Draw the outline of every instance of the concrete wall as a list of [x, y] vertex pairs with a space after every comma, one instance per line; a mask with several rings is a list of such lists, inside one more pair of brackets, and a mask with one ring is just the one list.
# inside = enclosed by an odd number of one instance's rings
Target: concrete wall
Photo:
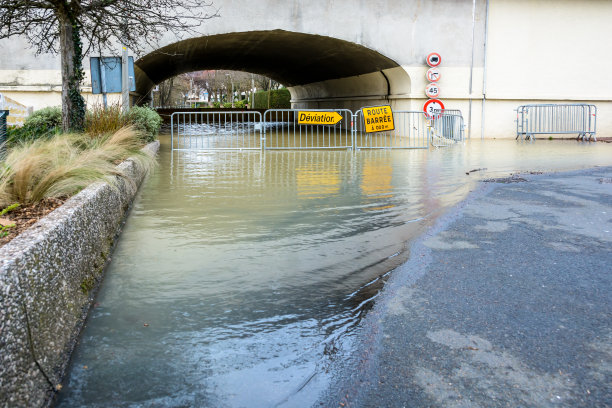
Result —
[[[106, 183], [95, 183], [70, 199], [66, 203], [0, 249], [0, 351], [0, 407], [40, 407], [50, 400], [62, 378], [71, 352], [83, 324], [95, 291], [102, 278], [104, 268], [113, 242], [120, 229], [122, 220], [136, 192], [134, 186], [122, 180], [115, 189]], [[135, 186], [140, 185], [145, 173], [129, 160], [119, 165], [120, 170], [129, 175]], [[150, 154], [156, 154], [160, 142], [153, 142], [144, 149]]]
[[[425, 56], [434, 50], [442, 55], [441, 98], [449, 108], [460, 108], [472, 130], [472, 137], [480, 137], [483, 96], [486, 92], [484, 131], [485, 137], [514, 137], [514, 110], [519, 104], [543, 102], [552, 103], [587, 101], [596, 104], [599, 110], [598, 135], [612, 137], [612, 55], [603, 44], [612, 34], [612, 26], [607, 22], [612, 14], [612, 2], [605, 0], [578, 1], [564, 0], [476, 0], [474, 42], [472, 48], [472, 2], [468, 0], [383, 0], [357, 3], [353, 0], [318, 0], [306, 3], [296, 0], [268, 0], [255, 3], [247, 0], [225, 0], [216, 2], [222, 17], [207, 21], [194, 37], [261, 30], [281, 30], [329, 37], [360, 45], [393, 60], [399, 69], [385, 69], [391, 88], [390, 93], [385, 90], [385, 79], [377, 72], [333, 78], [292, 87], [291, 91], [295, 105], [301, 107], [350, 107], [354, 109], [367, 104], [390, 102], [394, 108], [420, 110], [425, 100]], [[20, 58], [0, 60], [0, 91], [26, 105], [59, 104], [59, 92], [33, 89], [37, 82], [59, 84], [57, 56], [36, 57], [23, 52], [22, 40], [14, 40], [7, 46], [7, 41], [0, 41], [0, 47], [7, 47]], [[252, 60], [241, 60], [228, 50], [228, 55], [197, 63], [198, 69], [215, 69], [230, 61], [248, 72]], [[279, 70], [296, 69], [300, 50], [298, 46], [291, 52], [291, 64], [285, 67], [282, 54], [274, 58]], [[484, 53], [487, 4], [489, 13], [486, 67]], [[177, 43], [177, 38], [168, 34], [161, 41], [161, 46]], [[49, 75], [34, 70], [56, 70], [55, 79], [48, 81]], [[37, 93], [35, 97], [25, 96], [30, 91]]]

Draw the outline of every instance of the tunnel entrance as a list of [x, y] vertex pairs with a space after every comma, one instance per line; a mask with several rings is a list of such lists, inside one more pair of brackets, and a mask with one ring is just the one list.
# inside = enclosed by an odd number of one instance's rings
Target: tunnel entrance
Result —
[[155, 85], [166, 79], [183, 73], [207, 69], [221, 69], [243, 71], [264, 75], [288, 87], [294, 107], [325, 108], [325, 102], [334, 100], [336, 107], [341, 100], [343, 108], [356, 109], [362, 106], [372, 105], [372, 100], [385, 101], [391, 93], [410, 93], [410, 79], [407, 73], [394, 61], [376, 51], [358, 44], [330, 37], [280, 30], [227, 33], [188, 39], [171, 44], [154, 51], [136, 61], [136, 78], [137, 92], [143, 101]]

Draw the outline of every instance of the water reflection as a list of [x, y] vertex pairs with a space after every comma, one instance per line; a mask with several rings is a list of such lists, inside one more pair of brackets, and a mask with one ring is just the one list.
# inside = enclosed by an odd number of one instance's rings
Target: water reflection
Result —
[[[453, 149], [394, 151], [215, 152], [170, 152], [165, 139], [157, 172], [147, 180], [122, 233], [98, 299], [73, 360], [70, 376], [61, 394], [60, 406], [250, 406], [309, 406], [328, 382], [327, 363], [351, 351], [350, 330], [376, 295], [385, 274], [406, 259], [406, 244], [436, 213], [464, 198], [477, 177], [499, 176], [518, 170], [550, 170], [612, 163], [612, 146], [599, 144], [554, 143], [518, 144], [512, 141], [475, 143]], [[465, 172], [475, 168], [489, 169], [466, 176]]]

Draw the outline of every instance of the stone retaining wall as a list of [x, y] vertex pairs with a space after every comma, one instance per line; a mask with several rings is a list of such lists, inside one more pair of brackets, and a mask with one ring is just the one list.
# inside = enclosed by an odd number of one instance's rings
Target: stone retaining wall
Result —
[[[128, 175], [133, 183], [120, 179], [117, 188], [105, 183], [95, 183], [69, 199], [66, 203], [0, 249], [0, 407], [39, 407], [49, 404], [62, 378], [76, 340], [85, 320], [91, 302], [100, 281], [114, 241], [118, 234], [125, 215], [145, 175], [130, 159], [117, 166]], [[157, 140], [143, 148], [147, 153], [155, 155], [159, 147]]]

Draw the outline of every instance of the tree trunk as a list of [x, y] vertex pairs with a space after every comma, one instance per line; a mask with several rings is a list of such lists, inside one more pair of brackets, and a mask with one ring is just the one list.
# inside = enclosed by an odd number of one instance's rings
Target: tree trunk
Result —
[[[77, 56], [76, 47], [80, 45], [75, 43], [75, 27], [73, 21], [70, 17], [67, 10], [58, 10], [57, 14], [59, 25], [61, 62], [62, 86], [62, 127], [65, 132], [72, 130], [82, 130], [84, 119], [84, 102], [80, 94], [80, 83], [82, 78], [80, 62], [81, 54]], [[78, 62], [80, 66], [74, 66]]]
[[58, 18], [59, 22], [60, 40], [61, 67], [62, 83], [62, 127], [65, 132], [70, 131], [70, 120], [73, 110], [71, 99], [69, 95], [69, 91], [71, 80], [74, 76], [74, 55], [73, 26], [68, 16], [64, 14], [59, 14]]

